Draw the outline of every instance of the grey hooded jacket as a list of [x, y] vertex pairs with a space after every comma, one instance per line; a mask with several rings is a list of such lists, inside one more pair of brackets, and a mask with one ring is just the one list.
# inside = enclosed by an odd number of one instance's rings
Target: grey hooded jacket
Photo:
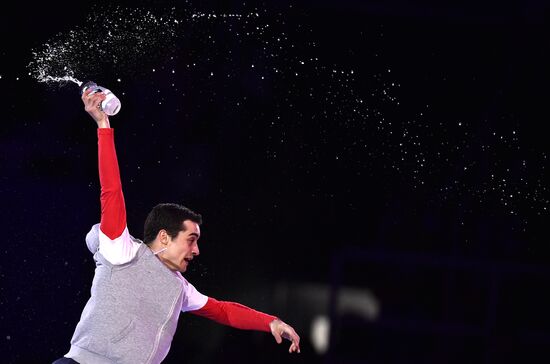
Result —
[[132, 238], [141, 244], [136, 255], [130, 262], [120, 265], [113, 265], [106, 260], [98, 250], [99, 242], [99, 224], [93, 226], [85, 239], [89, 249], [93, 254], [96, 263], [95, 274], [91, 289], [91, 296], [84, 309], [71, 341], [71, 350], [64, 356], [72, 358], [82, 364], [109, 364], [116, 363], [125, 364], [160, 363], [167, 355], [173, 337], [184, 298], [183, 289], [188, 283], [179, 272], [172, 272], [157, 258], [149, 248], [138, 239]]

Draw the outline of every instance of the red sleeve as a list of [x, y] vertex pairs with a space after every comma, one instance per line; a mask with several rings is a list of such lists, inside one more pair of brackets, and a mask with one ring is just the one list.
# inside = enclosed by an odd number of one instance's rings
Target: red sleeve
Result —
[[220, 301], [209, 297], [207, 303], [201, 309], [193, 311], [189, 311], [190, 313], [210, 319], [219, 323], [240, 329], [249, 330], [254, 330], [267, 332], [271, 332], [269, 325], [269, 323], [278, 318], [252, 309], [246, 306], [237, 303]]
[[114, 141], [114, 130], [110, 128], [97, 128], [98, 140], [98, 154], [99, 176], [101, 187], [101, 193], [100, 197], [101, 205], [101, 221], [100, 228], [103, 233], [113, 240], [119, 237], [126, 227], [126, 212], [119, 170]]

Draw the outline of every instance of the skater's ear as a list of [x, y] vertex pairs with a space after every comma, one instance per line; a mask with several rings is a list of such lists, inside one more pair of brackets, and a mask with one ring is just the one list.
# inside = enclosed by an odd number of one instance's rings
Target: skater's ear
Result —
[[158, 233], [156, 239], [158, 241], [162, 244], [165, 245], [167, 245], [169, 241], [169, 237], [168, 233], [165, 229], [161, 229]]

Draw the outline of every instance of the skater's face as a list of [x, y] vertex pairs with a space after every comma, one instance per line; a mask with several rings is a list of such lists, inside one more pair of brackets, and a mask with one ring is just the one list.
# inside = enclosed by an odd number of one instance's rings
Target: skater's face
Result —
[[200, 254], [198, 244], [198, 240], [200, 237], [200, 228], [198, 224], [190, 220], [185, 220], [183, 223], [186, 231], [179, 231], [177, 236], [172, 239], [169, 235], [163, 236], [164, 239], [166, 250], [159, 254], [159, 257], [168, 268], [175, 271], [185, 272], [192, 259]]

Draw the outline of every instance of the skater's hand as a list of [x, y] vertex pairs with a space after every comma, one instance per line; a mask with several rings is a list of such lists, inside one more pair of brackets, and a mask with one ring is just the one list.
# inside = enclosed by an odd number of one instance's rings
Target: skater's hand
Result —
[[300, 346], [299, 348], [300, 337], [291, 326], [278, 319], [272, 321], [269, 325], [271, 330], [271, 332], [275, 339], [278, 344], [282, 343], [282, 338], [286, 339], [292, 342], [289, 349], [289, 353], [295, 352], [300, 353]]
[[101, 108], [101, 103], [106, 97], [103, 92], [96, 92], [92, 93], [93, 89], [89, 88], [84, 91], [81, 98], [85, 106], [85, 110], [94, 120], [97, 124], [99, 128], [110, 128], [109, 120], [107, 115]]

